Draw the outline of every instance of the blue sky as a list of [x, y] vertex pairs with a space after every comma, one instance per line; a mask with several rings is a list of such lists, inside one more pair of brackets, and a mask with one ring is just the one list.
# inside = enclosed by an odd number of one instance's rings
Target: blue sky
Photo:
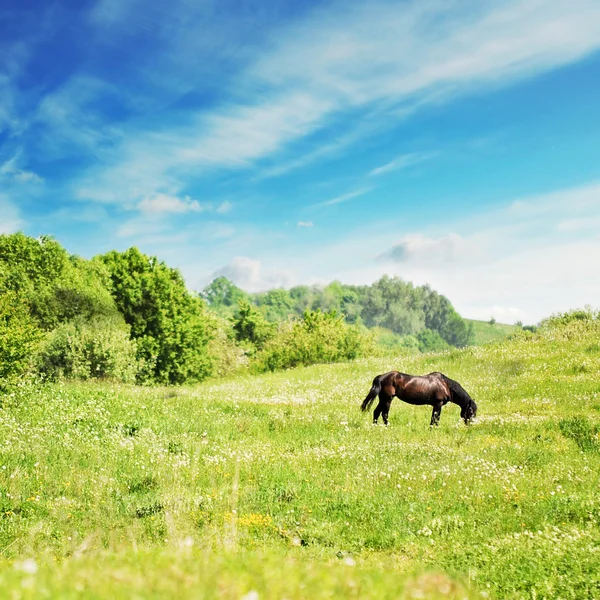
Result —
[[448, 296], [464, 317], [533, 322], [553, 312], [600, 302], [600, 7], [598, 0], [482, 0], [261, 2], [182, 0], [4, 1], [0, 10], [0, 232], [54, 235], [69, 251], [86, 256], [134, 245], [182, 270], [191, 289], [200, 289], [217, 274], [225, 274], [247, 290], [340, 280], [346, 283], [371, 283], [385, 272], [430, 285]]

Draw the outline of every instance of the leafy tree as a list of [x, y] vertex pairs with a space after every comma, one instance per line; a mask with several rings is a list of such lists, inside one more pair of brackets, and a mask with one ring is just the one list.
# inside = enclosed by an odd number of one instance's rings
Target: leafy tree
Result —
[[420, 352], [437, 352], [445, 350], [451, 346], [447, 343], [438, 332], [428, 329], [424, 329], [416, 335], [418, 342]]
[[465, 324], [467, 323], [454, 310], [450, 315], [446, 322], [441, 328], [440, 335], [450, 344], [457, 347], [464, 347], [473, 343], [474, 335], [473, 323]]
[[40, 342], [43, 336], [42, 332], [36, 325], [30, 315], [28, 306], [13, 292], [5, 292], [0, 295], [0, 390], [5, 390], [30, 372]]
[[294, 311], [293, 306], [293, 301], [288, 291], [280, 288], [268, 291], [257, 296], [257, 302], [263, 313], [267, 319], [272, 322], [276, 322], [284, 320]]
[[232, 325], [237, 341], [250, 343], [255, 348], [260, 350], [264, 347], [265, 343], [275, 335], [276, 327], [274, 324], [268, 322], [259, 310], [246, 299], [241, 299], [238, 304], [238, 312], [232, 320]]
[[422, 308], [415, 302], [413, 285], [403, 281], [399, 278], [385, 275], [369, 288], [363, 301], [363, 310], [362, 315], [365, 323], [369, 326], [381, 326], [403, 335], [409, 335], [417, 332], [424, 327], [424, 314]]
[[112, 251], [98, 258], [107, 266], [110, 276], [110, 290], [120, 311], [131, 328], [131, 335], [137, 342], [137, 355], [142, 364], [140, 378], [159, 383], [182, 383], [189, 380], [201, 380], [211, 373], [211, 362], [206, 347], [212, 336], [212, 323], [206, 312], [202, 299], [189, 293], [180, 272], [158, 261], [156, 257], [148, 257], [133, 247], [122, 253]]
[[216, 308], [223, 306], [229, 307], [234, 306], [242, 299], [248, 298], [248, 294], [238, 287], [227, 278], [223, 276], [221, 276], [214, 279], [209, 285], [205, 287], [201, 294], [211, 307]]
[[99, 315], [122, 322], [114, 302], [107, 288], [108, 273], [102, 264], [69, 255], [61, 245], [50, 237], [44, 236], [37, 239], [19, 233], [10, 235], [0, 235], [0, 292], [14, 291], [26, 304], [33, 318], [44, 330], [49, 330], [75, 317], [92, 318]]

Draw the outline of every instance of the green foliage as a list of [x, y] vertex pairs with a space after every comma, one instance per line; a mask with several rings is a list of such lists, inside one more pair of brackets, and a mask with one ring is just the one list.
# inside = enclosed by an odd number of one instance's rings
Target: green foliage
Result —
[[260, 311], [246, 299], [243, 299], [238, 302], [238, 309], [237, 313], [232, 320], [232, 327], [237, 341], [243, 343], [250, 344], [254, 350], [261, 350], [269, 340], [273, 338], [276, 333], [276, 326], [268, 322]]
[[417, 338], [411, 335], [407, 336], [402, 336], [382, 327], [375, 327], [368, 330], [373, 339], [375, 355], [393, 356], [403, 355], [407, 353], [412, 353], [419, 352], [419, 344]]
[[131, 327], [131, 337], [137, 341], [138, 358], [143, 365], [139, 375], [141, 380], [162, 383], [178, 384], [188, 381], [201, 380], [210, 374], [211, 361], [206, 347], [212, 336], [211, 319], [206, 313], [203, 301], [188, 292], [181, 274], [155, 258], [146, 256], [136, 248], [131, 248], [122, 253], [112, 251], [100, 257], [108, 269], [110, 276], [110, 289], [114, 299], [127, 324]]
[[449, 344], [461, 348], [472, 344], [474, 340], [474, 331], [472, 323], [467, 323], [461, 318], [459, 314], [452, 310], [446, 321], [439, 330], [440, 336]]
[[217, 377], [223, 377], [228, 376], [245, 368], [248, 364], [248, 358], [244, 349], [238, 342], [230, 320], [217, 316], [213, 318], [212, 329], [212, 339], [208, 342], [207, 351], [211, 361], [211, 375]]
[[12, 385], [26, 377], [31, 371], [37, 349], [43, 335], [32, 319], [27, 305], [17, 297], [15, 292], [2, 292], [0, 296], [0, 391], [5, 390]]
[[573, 323], [600, 320], [600, 311], [595, 311], [589, 307], [582, 309], [576, 309], [561, 313], [554, 314], [540, 323], [540, 327], [553, 328], [559, 327]]
[[437, 352], [446, 350], [450, 348], [450, 346], [438, 332], [428, 329], [424, 329], [418, 333], [416, 337], [418, 341], [418, 347], [421, 352]]
[[47, 335], [47, 339], [40, 352], [38, 360], [38, 370], [49, 380], [64, 378], [75, 378], [85, 380], [93, 378], [110, 379], [127, 383], [135, 382], [138, 369], [135, 342], [130, 339], [129, 329], [124, 323], [117, 327], [113, 321], [97, 317], [91, 321], [78, 319], [60, 325]]
[[259, 371], [271, 371], [304, 365], [353, 359], [366, 354], [372, 349], [372, 339], [363, 329], [356, 325], [347, 325], [342, 316], [338, 316], [334, 311], [326, 313], [319, 311], [305, 311], [301, 321], [290, 320], [281, 324], [276, 336], [267, 342], [261, 351], [257, 353], [253, 368]]
[[210, 284], [203, 289], [201, 295], [211, 307], [215, 311], [220, 314], [227, 315], [231, 315], [240, 300], [249, 298], [248, 294], [234, 284], [224, 276], [219, 276], [213, 280]]
[[75, 256], [70, 256], [58, 242], [45, 235], [37, 239], [18, 233], [10, 235], [0, 235], [0, 292], [12, 291], [18, 294], [28, 306], [32, 316], [42, 329], [49, 330], [76, 317], [90, 319], [96, 316], [119, 318], [116, 306], [107, 288], [108, 274], [101, 262], [87, 261]]
[[293, 311], [293, 301], [288, 291], [283, 289], [274, 289], [264, 293], [260, 293], [256, 295], [256, 302], [267, 320], [271, 322], [279, 322], [286, 319]]
[[[246, 296], [247, 300], [258, 308], [268, 321], [281, 322], [292, 316], [302, 316], [306, 310], [334, 311], [343, 316], [347, 323], [363, 323], [371, 329], [381, 327], [401, 337], [414, 336], [425, 329], [436, 331], [448, 344], [459, 347], [473, 343], [474, 335], [473, 330], [455, 311], [448, 299], [425, 286], [416, 287], [396, 277], [384, 276], [371, 286], [351, 286], [335, 281], [324, 287], [295, 286], [289, 290], [278, 289]], [[202, 292], [212, 308], [221, 314], [231, 314], [231, 301], [243, 292], [225, 278], [219, 277]]]

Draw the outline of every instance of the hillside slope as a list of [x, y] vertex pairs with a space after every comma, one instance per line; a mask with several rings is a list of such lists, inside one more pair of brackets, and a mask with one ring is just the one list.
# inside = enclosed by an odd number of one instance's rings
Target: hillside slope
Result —
[[472, 324], [474, 336], [473, 345], [481, 345], [489, 342], [502, 340], [514, 333], [518, 332], [521, 328], [520, 326], [500, 323], [495, 323], [491, 324], [490, 322], [468, 319], [464, 319], [467, 324]]
[[[569, 598], [600, 597], [599, 555], [600, 541], [600, 343], [600, 322], [580, 322], [507, 341], [440, 354], [309, 367], [282, 373], [209, 382], [190, 388], [145, 388], [107, 385], [59, 385], [23, 390], [4, 398], [0, 417], [0, 586], [15, 597], [208, 598], [336, 598], [427, 597]], [[389, 428], [371, 426], [369, 416], [358, 411], [374, 375], [393, 368], [414, 374], [440, 370], [461, 383], [479, 403], [479, 417], [471, 427], [461, 425], [458, 406], [446, 406], [438, 429], [429, 429], [430, 410], [393, 400]]]

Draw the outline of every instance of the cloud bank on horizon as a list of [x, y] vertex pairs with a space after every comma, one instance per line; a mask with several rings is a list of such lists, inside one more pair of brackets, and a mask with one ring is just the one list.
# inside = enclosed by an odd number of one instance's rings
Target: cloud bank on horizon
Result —
[[8, 0], [0, 22], [0, 233], [20, 229], [32, 235], [53, 234], [71, 251], [85, 255], [135, 245], [182, 269], [191, 287], [202, 287], [216, 274], [226, 274], [247, 289], [336, 280], [368, 284], [385, 272], [432, 286], [448, 296], [465, 317], [533, 322], [554, 311], [600, 302], [600, 118], [600, 4], [595, 0], [574, 0], [567, 4], [548, 0], [355, 2], [317, 1], [298, 3], [271, 0], [256, 8], [231, 2], [88, 0], [74, 7], [33, 1], [27, 5]]

